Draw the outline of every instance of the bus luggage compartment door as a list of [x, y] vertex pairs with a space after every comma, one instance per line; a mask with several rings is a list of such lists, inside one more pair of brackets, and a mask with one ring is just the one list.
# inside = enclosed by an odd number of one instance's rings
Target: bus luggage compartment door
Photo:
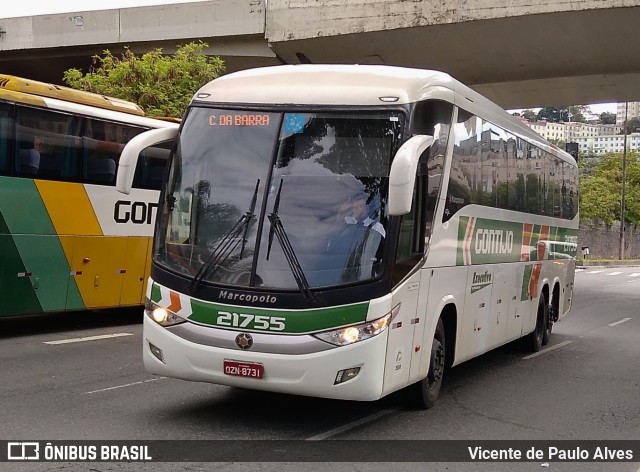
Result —
[[72, 271], [75, 275], [75, 279], [86, 307], [93, 308], [114, 307], [119, 306], [123, 281], [127, 243], [127, 237], [82, 236], [76, 237], [72, 263]]

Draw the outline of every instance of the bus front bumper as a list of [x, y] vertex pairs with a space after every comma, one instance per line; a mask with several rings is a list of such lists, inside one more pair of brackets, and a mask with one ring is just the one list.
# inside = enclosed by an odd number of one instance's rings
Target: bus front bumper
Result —
[[[148, 372], [163, 376], [251, 389], [345, 400], [371, 401], [379, 399], [382, 395], [387, 336], [387, 331], [372, 338], [349, 345], [306, 354], [277, 354], [215, 347], [186, 340], [154, 322], [148, 316], [144, 316], [143, 357], [145, 368]], [[224, 361], [262, 364], [264, 371], [263, 378], [249, 378], [225, 374]], [[339, 371], [360, 367], [355, 377], [342, 383], [335, 384]], [[160, 361], [157, 350], [161, 350]]]

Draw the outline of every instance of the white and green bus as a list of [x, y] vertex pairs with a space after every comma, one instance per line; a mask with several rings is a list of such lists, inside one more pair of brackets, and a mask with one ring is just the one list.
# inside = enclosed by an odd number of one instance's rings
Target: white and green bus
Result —
[[446, 369], [520, 337], [535, 351], [548, 342], [553, 324], [571, 309], [578, 221], [578, 172], [574, 158], [550, 144], [491, 102], [442, 72], [382, 66], [301, 65], [262, 68], [226, 75], [202, 87], [194, 97], [179, 130], [155, 130], [137, 136], [124, 148], [116, 188], [127, 194], [140, 151], [173, 136], [176, 140], [161, 196], [144, 319], [144, 361], [147, 371], [164, 376], [260, 390], [351, 400], [375, 400], [407, 386], [421, 407], [434, 405]]

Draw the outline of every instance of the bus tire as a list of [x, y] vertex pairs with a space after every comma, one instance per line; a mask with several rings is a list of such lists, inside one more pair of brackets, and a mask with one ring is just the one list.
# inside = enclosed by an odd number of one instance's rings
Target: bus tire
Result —
[[544, 346], [548, 344], [550, 339], [551, 334], [553, 325], [553, 321], [551, 318], [551, 307], [547, 306], [547, 319], [545, 324], [545, 328], [543, 332], [542, 342], [542, 346]]
[[432, 342], [430, 363], [428, 373], [426, 378], [410, 386], [409, 391], [411, 403], [418, 409], [427, 409], [433, 407], [438, 397], [442, 382], [445, 366], [445, 331], [442, 319], [439, 319], [436, 328]]
[[548, 307], [547, 326], [543, 334], [542, 346], [547, 345], [550, 339], [554, 322], [558, 320], [559, 303], [558, 296], [555, 289], [554, 290], [551, 303]]
[[537, 352], [541, 349], [545, 335], [545, 332], [548, 332], [548, 336], [550, 336], [549, 320], [549, 308], [544, 297], [543, 293], [539, 298], [537, 313], [536, 323], [534, 331], [527, 336], [526, 340], [526, 344], [529, 350], [533, 352]]

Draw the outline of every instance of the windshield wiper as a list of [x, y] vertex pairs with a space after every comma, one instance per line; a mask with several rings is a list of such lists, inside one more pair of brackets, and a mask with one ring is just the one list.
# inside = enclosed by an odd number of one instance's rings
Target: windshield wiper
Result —
[[[193, 293], [197, 288], [208, 275], [218, 269], [234, 251], [241, 242], [240, 260], [242, 258], [246, 245], [249, 228], [251, 221], [255, 219], [255, 209], [260, 180], [258, 178], [250, 205], [249, 210], [242, 215], [227, 234], [224, 235], [195, 275], [190, 288]], [[242, 235], [241, 239], [238, 238]]]
[[271, 225], [271, 230], [269, 236], [268, 250], [266, 258], [268, 261], [274, 233], [281, 247], [286, 260], [291, 270], [293, 276], [301, 292], [305, 299], [316, 304], [319, 302], [310, 289], [310, 286], [307, 280], [301, 265], [290, 242], [278, 213], [281, 194], [283, 183], [283, 179], [281, 179], [278, 192], [275, 199], [273, 210], [267, 217]]

